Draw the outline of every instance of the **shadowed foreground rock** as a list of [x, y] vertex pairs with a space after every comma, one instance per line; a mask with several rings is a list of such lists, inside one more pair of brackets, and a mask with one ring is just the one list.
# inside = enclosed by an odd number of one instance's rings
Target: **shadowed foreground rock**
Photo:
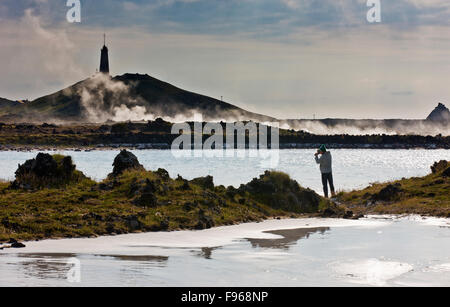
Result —
[[390, 184], [384, 188], [377, 194], [373, 196], [373, 200], [378, 201], [393, 201], [397, 199], [402, 191], [401, 187], [402, 186], [398, 183], [394, 184]]
[[82, 173], [76, 170], [76, 166], [74, 165], [70, 156], [51, 155], [43, 153], [39, 153], [35, 159], [28, 160], [23, 164], [18, 166], [18, 168], [15, 173], [16, 179], [11, 186], [13, 188], [29, 188], [52, 187], [57, 187], [71, 183], [76, 182], [85, 177]]
[[449, 165], [448, 161], [444, 160], [440, 160], [442, 161], [436, 162], [431, 166], [432, 173], [435, 174], [440, 172], [446, 169]]
[[288, 175], [283, 173], [266, 171], [264, 175], [261, 175], [259, 179], [255, 178], [250, 183], [243, 185], [239, 188], [240, 193], [249, 193], [255, 199], [273, 208], [300, 213], [311, 213], [318, 212], [321, 202], [327, 202], [312, 190], [303, 188], [299, 185], [297, 181], [291, 179]]
[[136, 156], [132, 153], [126, 150], [122, 150], [116, 157], [113, 163], [113, 169], [112, 176], [117, 176], [121, 174], [126, 170], [132, 169], [137, 170], [144, 170], [144, 168], [139, 162]]

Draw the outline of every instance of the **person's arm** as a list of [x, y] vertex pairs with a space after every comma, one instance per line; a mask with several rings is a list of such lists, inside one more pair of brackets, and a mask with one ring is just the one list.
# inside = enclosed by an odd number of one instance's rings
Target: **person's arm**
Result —
[[319, 155], [315, 155], [315, 160], [317, 164], [320, 164], [321, 162], [322, 157], [319, 158]]

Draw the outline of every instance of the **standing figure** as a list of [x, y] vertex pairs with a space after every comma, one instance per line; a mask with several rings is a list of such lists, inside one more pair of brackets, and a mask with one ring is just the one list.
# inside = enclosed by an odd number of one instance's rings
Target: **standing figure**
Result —
[[331, 153], [327, 150], [325, 145], [321, 145], [319, 149], [315, 155], [316, 164], [320, 164], [320, 169], [322, 176], [322, 181], [324, 193], [325, 197], [328, 198], [328, 183], [330, 186], [332, 197], [335, 197], [335, 190], [333, 181], [332, 168], [332, 157]]

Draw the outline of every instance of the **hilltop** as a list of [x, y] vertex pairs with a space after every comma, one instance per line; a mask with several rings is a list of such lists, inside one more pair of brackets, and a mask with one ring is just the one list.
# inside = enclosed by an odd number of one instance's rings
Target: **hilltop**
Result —
[[449, 110], [444, 104], [440, 103], [438, 105], [431, 113], [427, 118], [428, 121], [442, 122], [446, 122], [446, 123], [450, 122], [450, 112]]

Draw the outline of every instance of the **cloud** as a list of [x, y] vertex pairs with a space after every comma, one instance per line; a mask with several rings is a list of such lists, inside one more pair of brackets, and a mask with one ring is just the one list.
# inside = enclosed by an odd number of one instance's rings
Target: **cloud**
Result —
[[86, 75], [86, 71], [82, 70], [76, 61], [75, 56], [77, 51], [77, 47], [71, 40], [67, 31], [63, 28], [48, 28], [44, 27], [41, 17], [35, 15], [33, 9], [27, 9], [19, 20], [0, 20], [0, 65], [2, 69], [2, 81], [0, 85], [0, 91], [6, 96], [10, 90], [20, 91], [21, 87], [27, 88], [25, 92], [30, 92], [31, 89], [47, 88], [50, 83], [60, 87], [66, 82], [76, 80]]

